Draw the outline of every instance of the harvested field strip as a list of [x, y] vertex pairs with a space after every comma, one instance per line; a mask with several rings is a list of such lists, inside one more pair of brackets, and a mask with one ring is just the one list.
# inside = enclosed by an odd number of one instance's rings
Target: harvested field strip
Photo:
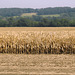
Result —
[[48, 55], [44, 54], [38, 55], [40, 54], [33, 55], [29, 54], [31, 55], [19, 54], [0, 54], [0, 74], [2, 75], [6, 75], [4, 74], [9, 75], [13, 75], [11, 74], [16, 75], [23, 75], [21, 74], [27, 75], [25, 74], [30, 75], [75, 75], [75, 55], [62, 55], [64, 54], [58, 55], [52, 54]]
[[64, 32], [60, 31], [54, 31], [56, 32], [52, 31], [7, 31], [5, 32], [0, 32], [0, 53], [8, 53], [23, 54], [21, 53], [28, 54], [75, 54], [75, 31], [62, 31]]
[[0, 32], [3, 31], [75, 31], [75, 27], [0, 27]]

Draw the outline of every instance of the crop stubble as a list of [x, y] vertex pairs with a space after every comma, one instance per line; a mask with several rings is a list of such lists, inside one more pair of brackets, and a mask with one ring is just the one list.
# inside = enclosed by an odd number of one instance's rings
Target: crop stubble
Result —
[[21, 74], [26, 75], [26, 74], [28, 75], [32, 75], [30, 74], [35, 75], [75, 75], [75, 56], [73, 55], [43, 55], [45, 54], [37, 55], [30, 55], [20, 54], [22, 55], [18, 54], [17, 55], [15, 54], [1, 54], [0, 57], [0, 74], [3, 75], [1, 74], [12, 75], [12, 74], [19, 75], [23, 75]]

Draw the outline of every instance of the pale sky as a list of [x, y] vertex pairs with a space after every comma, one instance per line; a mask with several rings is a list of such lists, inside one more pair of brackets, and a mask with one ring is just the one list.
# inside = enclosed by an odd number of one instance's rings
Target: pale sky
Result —
[[0, 0], [0, 8], [15, 8], [13, 7], [20, 8], [40, 8], [53, 7], [75, 7], [75, 0]]

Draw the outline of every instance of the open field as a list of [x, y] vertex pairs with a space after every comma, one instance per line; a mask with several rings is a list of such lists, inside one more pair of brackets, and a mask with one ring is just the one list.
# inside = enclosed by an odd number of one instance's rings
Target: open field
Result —
[[46, 17], [60, 17], [60, 15], [59, 14], [55, 14], [53, 15], [41, 15], [39, 16]]
[[37, 15], [37, 13], [24, 13], [20, 16], [22, 17], [26, 17], [24, 16], [28, 17], [32, 17], [33, 15]]
[[[24, 13], [20, 16], [23, 17], [32, 17], [33, 15], [37, 16], [37, 13]], [[52, 15], [39, 15], [42, 17], [60, 17], [60, 14], [54, 14]]]
[[28, 55], [20, 54], [22, 55], [18, 54], [17, 55], [15, 54], [10, 55], [12, 54], [0, 54], [0, 75], [6, 75], [4, 74], [9, 75], [13, 75], [11, 74], [18, 75], [27, 75], [25, 74], [29, 75], [33, 74], [31, 75], [75, 75], [75, 55], [42, 55], [44, 54], [40, 55]]

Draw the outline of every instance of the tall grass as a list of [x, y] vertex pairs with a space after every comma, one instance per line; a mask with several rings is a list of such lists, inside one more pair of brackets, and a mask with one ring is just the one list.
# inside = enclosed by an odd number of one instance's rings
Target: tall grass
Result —
[[56, 32], [52, 31], [7, 31], [3, 32], [0, 32], [0, 53], [8, 53], [23, 54], [21, 53], [28, 54], [75, 54], [75, 31], [54, 31]]

